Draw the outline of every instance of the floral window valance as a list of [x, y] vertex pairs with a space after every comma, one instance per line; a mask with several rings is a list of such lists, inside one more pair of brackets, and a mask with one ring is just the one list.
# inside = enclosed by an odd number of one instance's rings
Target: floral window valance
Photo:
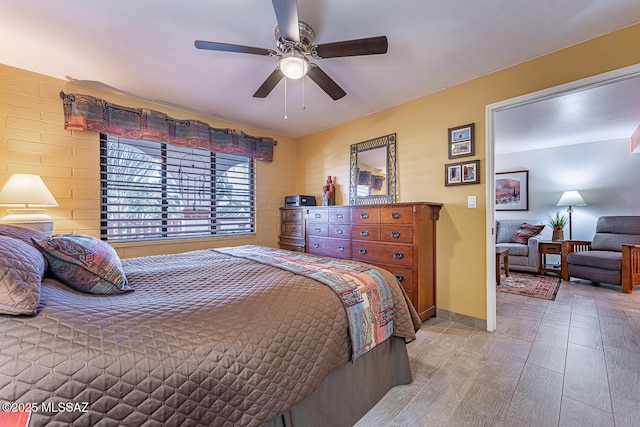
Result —
[[172, 145], [204, 148], [213, 152], [240, 155], [260, 160], [273, 161], [273, 147], [278, 142], [270, 138], [250, 136], [238, 130], [214, 128], [203, 122], [194, 120], [180, 120], [172, 118], [163, 113], [149, 109], [124, 107], [110, 103], [102, 99], [80, 94], [67, 94], [60, 92], [64, 108], [64, 129], [100, 132], [113, 136], [134, 139], [161, 141]]

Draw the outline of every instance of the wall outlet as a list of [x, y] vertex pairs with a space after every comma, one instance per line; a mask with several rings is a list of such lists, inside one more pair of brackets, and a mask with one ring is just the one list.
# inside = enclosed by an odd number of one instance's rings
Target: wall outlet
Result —
[[468, 196], [468, 208], [476, 208], [476, 196]]

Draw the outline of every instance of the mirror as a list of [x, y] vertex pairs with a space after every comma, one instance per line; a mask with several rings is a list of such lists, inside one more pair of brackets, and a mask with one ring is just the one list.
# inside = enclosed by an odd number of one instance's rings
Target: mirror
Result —
[[350, 164], [350, 185], [349, 204], [363, 204], [392, 203], [396, 202], [396, 134], [385, 135], [385, 136], [365, 141], [351, 145]]

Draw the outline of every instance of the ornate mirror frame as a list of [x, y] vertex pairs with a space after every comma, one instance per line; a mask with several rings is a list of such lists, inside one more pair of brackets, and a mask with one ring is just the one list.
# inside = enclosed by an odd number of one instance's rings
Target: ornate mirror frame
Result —
[[[396, 133], [391, 134], [358, 143], [352, 144], [350, 152], [350, 181], [349, 204], [353, 205], [360, 204], [396, 203]], [[368, 196], [357, 196], [357, 189], [359, 172], [358, 163], [358, 153], [384, 147], [386, 147], [386, 178], [384, 181], [385, 194], [372, 195]]]

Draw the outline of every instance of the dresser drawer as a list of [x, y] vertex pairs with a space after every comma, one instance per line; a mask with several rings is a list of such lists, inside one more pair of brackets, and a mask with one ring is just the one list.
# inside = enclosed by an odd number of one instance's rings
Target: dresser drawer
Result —
[[332, 208], [328, 210], [328, 221], [331, 223], [338, 223], [349, 224], [351, 219], [350, 216], [350, 208]]
[[351, 235], [351, 226], [347, 224], [338, 224], [328, 223], [328, 236], [331, 237], [336, 238], [349, 239]]
[[296, 223], [283, 222], [281, 225], [281, 236], [298, 237], [304, 237], [304, 232], [302, 223]]
[[316, 237], [310, 237], [308, 238], [309, 244], [307, 249], [309, 253], [337, 258], [349, 259], [351, 254], [351, 241], [346, 239], [340, 239]]
[[326, 237], [328, 236], [328, 227], [329, 227], [328, 223], [320, 223], [322, 222], [315, 223], [309, 222], [307, 226], [307, 232], [309, 236], [313, 236]]
[[370, 225], [351, 225], [351, 238], [354, 240], [380, 241], [380, 226], [372, 224]]
[[376, 207], [366, 207], [355, 207], [351, 209], [351, 220], [352, 224], [378, 224], [380, 221], [380, 208]]
[[406, 245], [395, 245], [369, 242], [359, 241], [354, 241], [352, 248], [352, 259], [374, 264], [381, 263], [392, 265], [411, 267], [413, 266], [413, 247]]
[[287, 243], [283, 241], [279, 242], [279, 248], [282, 249], [292, 251], [301, 252], [305, 252], [305, 247], [303, 244], [302, 246], [298, 245], [292, 245]]
[[409, 244], [413, 243], [413, 227], [410, 225], [380, 225], [380, 240], [382, 241], [396, 243], [405, 243]]
[[379, 263], [381, 264], [375, 264], [385, 269], [393, 274], [407, 292], [412, 292], [416, 291], [417, 287], [414, 278], [413, 270], [410, 268], [390, 265]]
[[302, 223], [303, 217], [303, 213], [302, 209], [282, 209], [281, 212], [281, 218], [282, 222], [297, 222]]
[[328, 209], [324, 208], [315, 208], [311, 209], [308, 209], [307, 221], [311, 223], [312, 222], [328, 222]]
[[279, 238], [279, 243], [288, 245], [297, 246], [302, 246], [304, 249], [305, 243], [305, 239], [301, 237], [294, 237], [290, 236], [280, 235]]
[[409, 206], [397, 207], [386, 206], [380, 208], [380, 222], [386, 224], [390, 223], [399, 224], [412, 224], [413, 220], [413, 208]]

